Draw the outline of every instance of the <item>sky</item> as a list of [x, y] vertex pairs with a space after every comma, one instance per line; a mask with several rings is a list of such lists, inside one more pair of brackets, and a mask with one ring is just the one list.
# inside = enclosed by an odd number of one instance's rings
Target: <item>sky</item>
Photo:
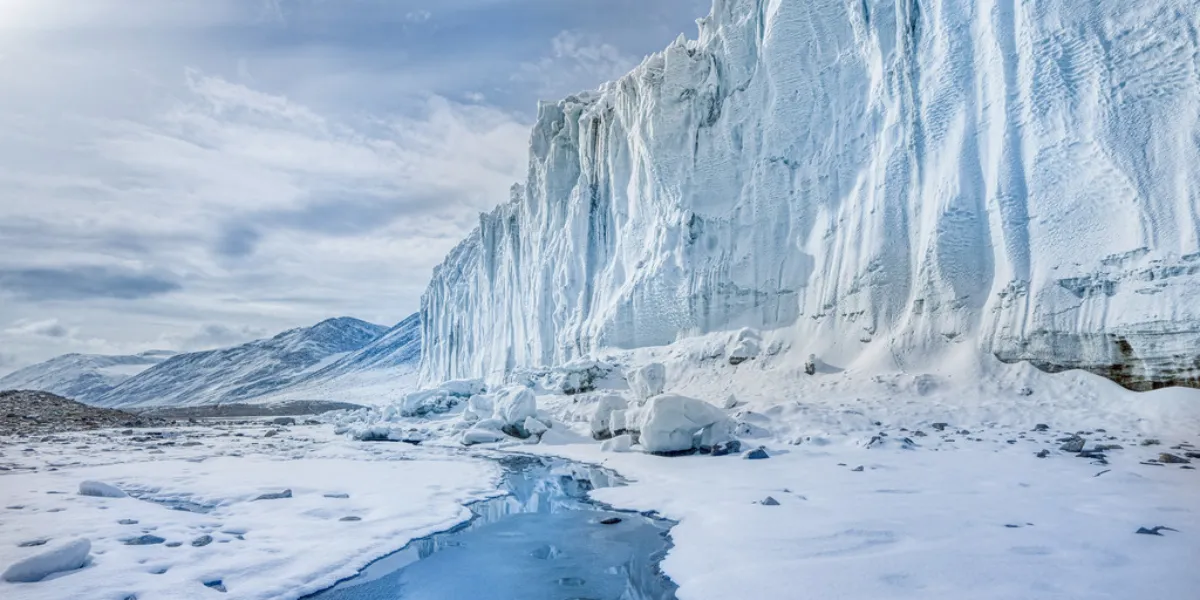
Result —
[[0, 374], [67, 352], [123, 354], [155, 349], [186, 351], [232, 345], [343, 314], [390, 326], [416, 310], [432, 269], [477, 222], [479, 213], [507, 200], [509, 186], [525, 178], [528, 134], [539, 100], [554, 100], [618, 77], [682, 33], [695, 37], [695, 19], [708, 12], [708, 0], [66, 0], [0, 0], [0, 336]]

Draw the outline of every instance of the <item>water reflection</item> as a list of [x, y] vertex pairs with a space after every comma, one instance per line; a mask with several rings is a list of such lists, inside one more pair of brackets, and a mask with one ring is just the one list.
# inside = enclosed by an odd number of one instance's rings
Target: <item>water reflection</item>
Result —
[[[470, 508], [476, 517], [457, 528], [414, 541], [400, 551], [371, 564], [357, 576], [308, 598], [324, 600], [455, 600], [564, 600], [576, 598], [603, 600], [674, 600], [675, 585], [658, 571], [658, 565], [670, 544], [667, 534], [672, 522], [639, 514], [609, 511], [586, 500], [588, 491], [623, 483], [609, 471], [560, 460], [521, 456], [505, 456], [499, 459], [506, 472], [503, 484], [509, 495], [475, 503]], [[607, 526], [600, 521], [619, 519]]]

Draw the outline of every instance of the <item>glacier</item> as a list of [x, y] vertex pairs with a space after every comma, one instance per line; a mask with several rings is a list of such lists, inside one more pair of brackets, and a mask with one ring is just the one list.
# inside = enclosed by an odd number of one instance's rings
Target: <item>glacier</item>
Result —
[[422, 301], [422, 381], [502, 377], [518, 368], [553, 365], [601, 351], [663, 345], [691, 336], [748, 327], [763, 330], [792, 353], [840, 368], [863, 364], [910, 368], [950, 353], [969, 351], [1050, 370], [1087, 369], [1135, 389], [1200, 384], [1200, 302], [1200, 8], [1194, 0], [805, 0], [715, 0], [694, 41], [682, 37], [617, 81], [540, 107], [531, 138], [528, 176], [437, 268]]

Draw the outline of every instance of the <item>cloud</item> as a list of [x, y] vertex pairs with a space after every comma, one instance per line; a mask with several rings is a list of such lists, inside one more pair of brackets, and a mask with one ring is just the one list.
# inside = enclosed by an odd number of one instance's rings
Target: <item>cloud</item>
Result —
[[160, 295], [182, 289], [178, 283], [161, 276], [105, 267], [85, 266], [69, 267], [12, 269], [0, 269], [0, 290], [25, 300], [38, 301], [58, 300], [75, 301], [103, 298], [130, 300]]
[[38, 321], [20, 321], [4, 331], [6, 335], [29, 337], [39, 337], [59, 339], [73, 337], [77, 331], [66, 327], [56, 319], [47, 319]]
[[536, 61], [522, 63], [519, 70], [513, 77], [514, 81], [534, 83], [539, 86], [540, 92], [550, 97], [594, 89], [605, 82], [617, 79], [629, 72], [638, 63], [634, 58], [621, 52], [618, 48], [601, 40], [598, 36], [564, 29], [550, 40], [550, 54]]
[[430, 20], [433, 14], [429, 11], [424, 9], [413, 10], [405, 14], [406, 21], [407, 20], [414, 23], [423, 23]]
[[192, 351], [204, 350], [239, 345], [256, 339], [260, 339], [268, 336], [268, 332], [260, 328], [248, 326], [233, 327], [216, 323], [208, 323], [200, 326], [192, 333], [180, 339], [166, 341], [176, 348]]
[[555, 99], [621, 74], [641, 54], [662, 48], [705, 9], [690, 6], [707, 0], [576, 0], [445, 0], [434, 5], [425, 0], [88, 0], [0, 0], [6, 17], [0, 28], [13, 36], [0, 57], [0, 246], [20, 251], [0, 253], [0, 324], [60, 319], [72, 336], [6, 336], [0, 348], [27, 363], [70, 351], [129, 353], [152, 347], [187, 349], [237, 342], [346, 314], [377, 322], [394, 322], [415, 310], [432, 268], [477, 222], [477, 214], [507, 200], [508, 187], [526, 176], [528, 131], [539, 98]]

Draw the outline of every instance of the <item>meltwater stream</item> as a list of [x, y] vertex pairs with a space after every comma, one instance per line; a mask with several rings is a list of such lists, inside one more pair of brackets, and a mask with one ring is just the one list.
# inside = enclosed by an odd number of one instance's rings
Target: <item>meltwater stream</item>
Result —
[[670, 545], [668, 531], [673, 522], [644, 514], [613, 511], [587, 500], [586, 493], [595, 488], [622, 485], [621, 480], [609, 471], [562, 460], [510, 455], [498, 459], [505, 470], [504, 485], [509, 495], [470, 504], [474, 519], [452, 530], [414, 540], [401, 550], [375, 562], [354, 577], [307, 598], [314, 600], [674, 600], [676, 587], [657, 567]]

